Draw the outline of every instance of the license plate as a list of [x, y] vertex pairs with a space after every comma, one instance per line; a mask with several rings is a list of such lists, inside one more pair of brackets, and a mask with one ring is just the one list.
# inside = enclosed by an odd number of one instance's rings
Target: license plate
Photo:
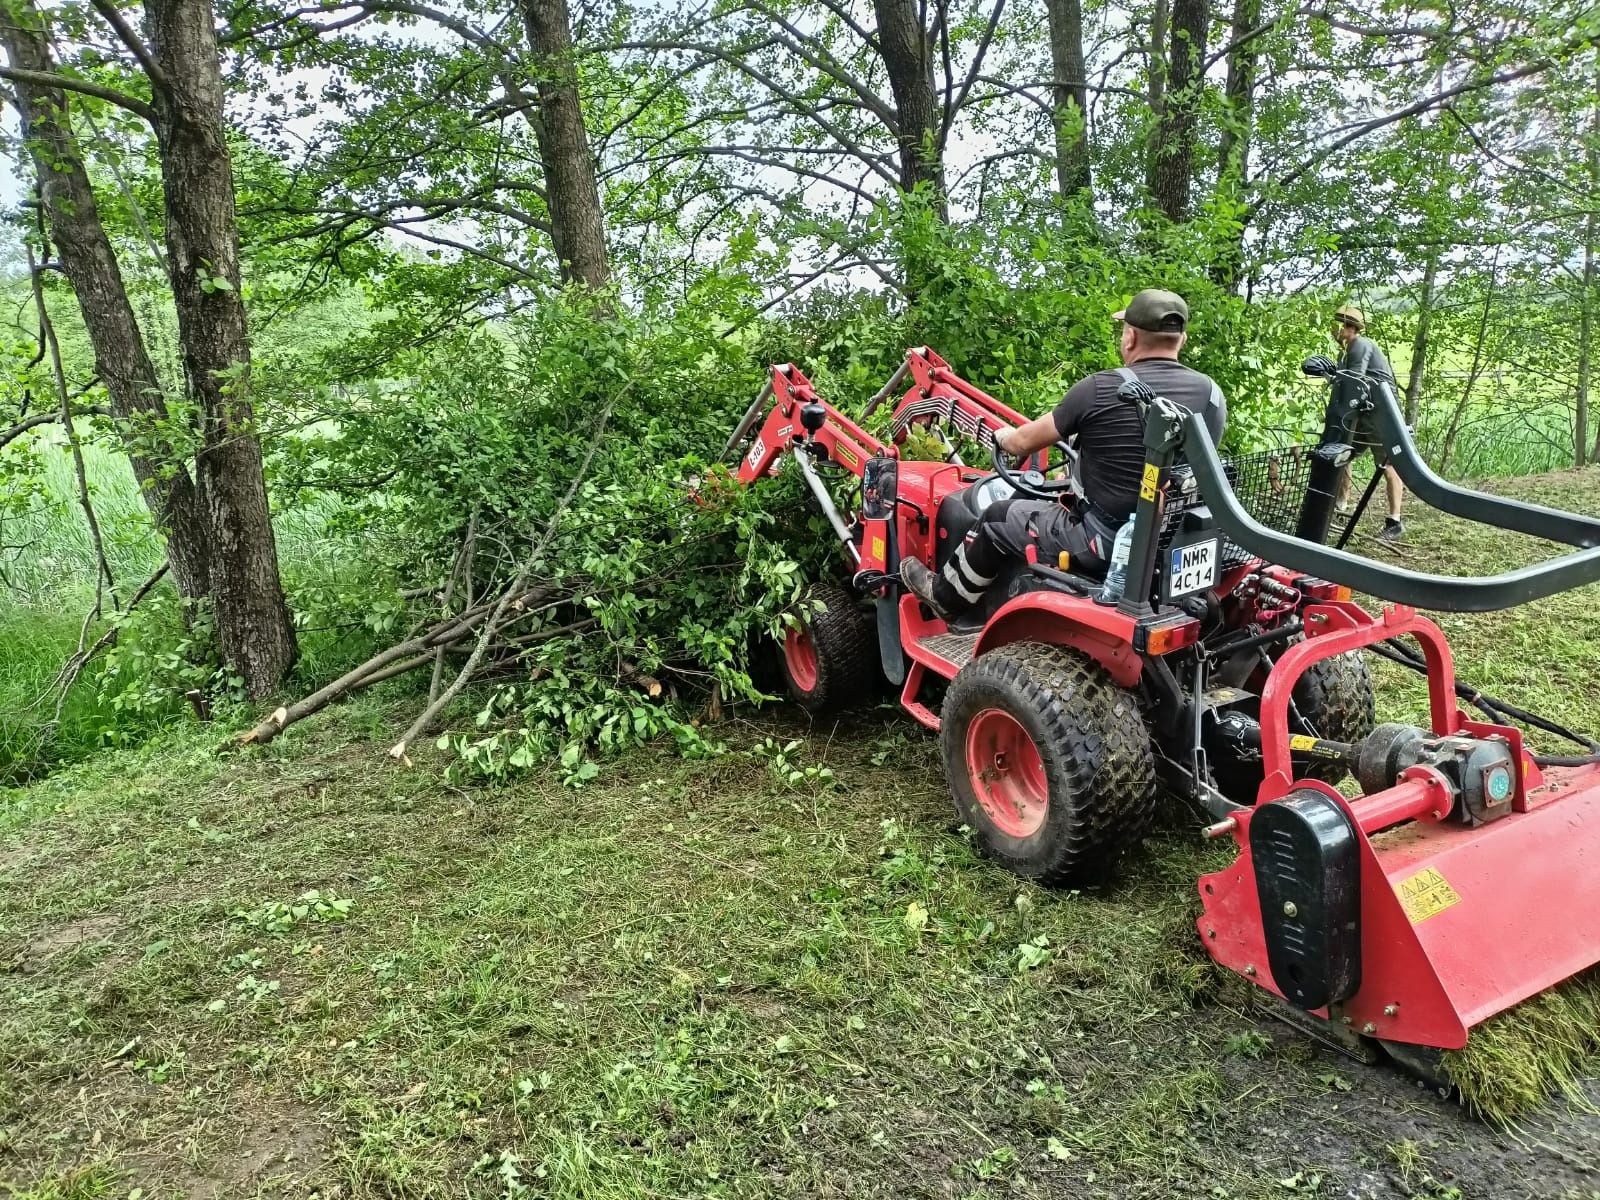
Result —
[[1167, 595], [1172, 598], [1201, 591], [1215, 586], [1220, 555], [1219, 539], [1212, 539], [1170, 548]]

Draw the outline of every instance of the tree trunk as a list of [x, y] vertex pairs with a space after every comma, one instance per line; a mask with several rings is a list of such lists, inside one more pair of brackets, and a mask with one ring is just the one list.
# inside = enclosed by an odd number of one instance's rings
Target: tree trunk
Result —
[[1593, 293], [1595, 273], [1595, 218], [1592, 212], [1585, 219], [1585, 237], [1582, 304], [1581, 308], [1575, 406], [1575, 428], [1574, 435], [1575, 465], [1580, 468], [1586, 465], [1589, 446], [1588, 425], [1588, 402], [1592, 363]]
[[210, 582], [220, 647], [225, 661], [240, 673], [251, 696], [272, 692], [297, 657], [295, 636], [282, 589], [250, 389], [250, 349], [241, 294], [234, 188], [223, 116], [223, 94], [214, 18], [209, 0], [145, 0], [145, 16], [152, 57], [151, 79], [165, 204], [165, 237], [187, 388], [198, 415], [202, 440], [195, 467], [211, 534]]
[[1439, 254], [1435, 250], [1430, 252], [1426, 261], [1418, 307], [1418, 317], [1413, 339], [1411, 361], [1405, 395], [1405, 413], [1407, 424], [1414, 429], [1419, 421], [1422, 400], [1432, 312], [1434, 305]]
[[[1241, 197], [1247, 177], [1253, 131], [1255, 74], [1259, 55], [1259, 38], [1246, 38], [1259, 25], [1262, 14], [1262, 0], [1235, 0], [1230, 32], [1225, 91], [1225, 111], [1220, 131], [1218, 151], [1218, 193], [1237, 202]], [[1245, 225], [1243, 217], [1211, 272], [1214, 280], [1231, 291], [1236, 289], [1243, 265]]]
[[1082, 38], [1082, 17], [1081, 0], [1047, 0], [1053, 75], [1053, 117], [1055, 129], [1056, 166], [1060, 196], [1065, 202], [1081, 198], [1087, 204], [1093, 202], [1087, 121], [1087, 80]]
[[1474, 388], [1482, 372], [1484, 363], [1484, 348], [1492, 305], [1498, 284], [1498, 249], [1493, 260], [1485, 291], [1481, 315], [1470, 370], [1460, 398], [1453, 412], [1447, 428], [1439, 459], [1438, 470], [1441, 475], [1446, 471], [1455, 447], [1456, 440]]
[[605, 287], [610, 277], [601, 202], [578, 89], [578, 76], [573, 56], [570, 20], [566, 0], [517, 0], [538, 73], [536, 81], [539, 109], [534, 126], [544, 173], [553, 240], [563, 279], [595, 290]]
[[1158, 126], [1152, 173], [1152, 192], [1158, 208], [1174, 223], [1189, 219], [1198, 110], [1203, 86], [1208, 18], [1207, 0], [1173, 0], [1170, 45], [1168, 56], [1168, 88]]
[[1167, 49], [1170, 0], [1154, 0], [1151, 18], [1149, 42], [1148, 87], [1148, 105], [1152, 115], [1158, 119], [1164, 111], [1165, 89], [1167, 74]]
[[[94, 352], [97, 373], [108, 394], [116, 426], [157, 530], [166, 540], [167, 554], [180, 595], [192, 598], [208, 593], [207, 530], [199, 496], [181, 452], [173, 443], [165, 401], [105, 228], [70, 120], [65, 92], [28, 83], [15, 83], [14, 87], [22, 127], [36, 168], [42, 205], [60, 265], [73, 287]], [[54, 71], [42, 16], [30, 0], [0, 4], [0, 42], [14, 67], [45, 73]]]
[[896, 106], [901, 187], [908, 195], [921, 187], [941, 221], [948, 217], [942, 159], [939, 148], [940, 112], [934, 83], [932, 47], [915, 0], [873, 0], [878, 29], [878, 39]]
[[1219, 139], [1218, 178], [1237, 186], [1242, 184], [1247, 175], [1253, 128], [1255, 74], [1259, 55], [1259, 38], [1243, 39], [1261, 22], [1263, 0], [1235, 0], [1229, 42], [1233, 49], [1228, 53], [1225, 95], [1227, 116], [1222, 125]]
[[1166, 85], [1168, 68], [1167, 57], [1168, 28], [1170, 9], [1169, 0], [1155, 0], [1151, 17], [1148, 53], [1148, 98], [1149, 120], [1145, 160], [1146, 190], [1153, 193], [1156, 185], [1156, 153], [1159, 147], [1159, 130], [1164, 117]]

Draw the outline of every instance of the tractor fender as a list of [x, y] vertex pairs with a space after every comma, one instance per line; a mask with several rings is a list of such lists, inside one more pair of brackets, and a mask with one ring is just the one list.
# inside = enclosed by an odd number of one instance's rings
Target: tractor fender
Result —
[[1097, 604], [1092, 600], [1049, 591], [1028, 592], [1006, 603], [986, 624], [975, 647], [974, 657], [1010, 643], [1026, 641], [1066, 646], [1079, 650], [1104, 667], [1119, 687], [1134, 688], [1141, 677], [1144, 664], [1132, 645], [1135, 621], [1114, 607]]

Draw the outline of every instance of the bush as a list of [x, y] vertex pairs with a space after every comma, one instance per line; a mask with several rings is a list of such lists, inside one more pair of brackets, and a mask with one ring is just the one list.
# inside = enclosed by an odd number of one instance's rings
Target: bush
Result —
[[[495, 596], [525, 569], [553, 598], [543, 610], [519, 614], [505, 645], [534, 642], [514, 664], [501, 654], [474, 733], [450, 738], [466, 770], [493, 775], [558, 758], [575, 784], [593, 774], [585, 756], [671, 735], [689, 752], [708, 751], [689, 715], [713, 686], [724, 699], [756, 697], [748, 672], [751, 643], [794, 601], [814, 534], [826, 527], [789, 483], [746, 491], [711, 459], [763, 381], [763, 373], [720, 312], [648, 322], [620, 316], [597, 321], [588, 300], [577, 297], [515, 326], [509, 339], [485, 333], [462, 336], [414, 361], [406, 387], [370, 390], [337, 425], [285, 447], [276, 471], [300, 478], [310, 492], [342, 498], [330, 511], [329, 534], [357, 540], [374, 575], [466, 602], [467, 582], [448, 583], [471, 535], [471, 596]], [[383, 612], [393, 642], [421, 612], [394, 606], [392, 584], [388, 601], [352, 596], [365, 613]], [[557, 510], [586, 462], [588, 467], [568, 507]]]

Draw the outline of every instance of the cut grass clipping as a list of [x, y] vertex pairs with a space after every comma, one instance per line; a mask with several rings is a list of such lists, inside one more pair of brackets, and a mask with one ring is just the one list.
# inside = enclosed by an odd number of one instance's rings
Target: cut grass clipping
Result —
[[1463, 1101], [1476, 1113], [1493, 1122], [1505, 1125], [1558, 1092], [1577, 1102], [1585, 1102], [1580, 1082], [1600, 1067], [1600, 969], [1592, 969], [1488, 1021], [1471, 1032], [1465, 1048], [1445, 1054], [1444, 1069], [1460, 1091]]

